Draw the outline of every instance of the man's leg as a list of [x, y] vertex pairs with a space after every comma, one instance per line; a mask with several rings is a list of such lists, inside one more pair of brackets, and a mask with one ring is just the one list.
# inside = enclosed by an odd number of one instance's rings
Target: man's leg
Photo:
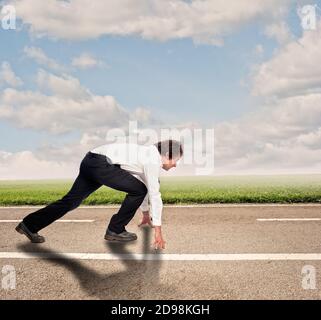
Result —
[[118, 212], [113, 215], [108, 226], [108, 229], [116, 233], [120, 233], [125, 231], [125, 227], [130, 221], [134, 216], [137, 210], [143, 201], [147, 193], [147, 189], [144, 183], [125, 170], [116, 165], [110, 165], [101, 170], [95, 171], [95, 181], [117, 190], [122, 191], [127, 193], [127, 194]]
[[60, 218], [68, 212], [74, 209], [79, 206], [84, 199], [101, 186], [99, 183], [92, 181], [87, 178], [80, 172], [73, 185], [69, 192], [61, 199], [45, 207], [30, 214], [23, 219], [24, 223], [31, 232], [35, 233], [47, 226], [56, 220]]
[[111, 219], [108, 226], [108, 229], [114, 232], [119, 233], [125, 231], [125, 227], [131, 220], [134, 216], [137, 210], [141, 204], [146, 194], [146, 193], [142, 188], [141, 191], [136, 191], [128, 193], [125, 198], [118, 212], [119, 213], [114, 214]]

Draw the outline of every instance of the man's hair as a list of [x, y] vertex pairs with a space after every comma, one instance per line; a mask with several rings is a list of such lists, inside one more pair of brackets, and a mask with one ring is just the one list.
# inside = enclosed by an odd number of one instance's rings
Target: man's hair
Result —
[[154, 144], [157, 148], [160, 154], [164, 156], [165, 156], [168, 151], [169, 154], [169, 159], [178, 158], [180, 158], [183, 154], [183, 148], [181, 142], [180, 142], [176, 140], [169, 139], [169, 140], [160, 141]]

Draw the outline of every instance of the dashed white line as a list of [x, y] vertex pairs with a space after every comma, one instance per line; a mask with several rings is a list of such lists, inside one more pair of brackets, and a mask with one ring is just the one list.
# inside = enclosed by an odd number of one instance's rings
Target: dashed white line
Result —
[[0, 252], [0, 259], [67, 259], [90, 260], [156, 260], [179, 261], [291, 261], [300, 261], [321, 260], [321, 253], [271, 253], [239, 254], [159, 254], [138, 254], [140, 253], [127, 254], [91, 253], [52, 253], [30, 252]]
[[321, 218], [260, 218], [255, 220], [263, 222], [280, 221], [312, 221], [321, 221]]
[[[77, 219], [79, 220], [75, 220], [59, 219], [61, 220], [56, 220], [55, 222], [72, 223], [91, 223], [95, 221], [96, 220], [83, 220]], [[0, 220], [0, 223], [11, 223], [20, 222], [23, 220], [19, 219], [21, 220]]]

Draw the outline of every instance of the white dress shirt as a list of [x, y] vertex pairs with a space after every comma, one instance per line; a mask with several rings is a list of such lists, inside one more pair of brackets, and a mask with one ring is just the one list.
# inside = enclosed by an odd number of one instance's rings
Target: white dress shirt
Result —
[[119, 164], [122, 169], [126, 170], [146, 185], [148, 192], [140, 207], [141, 211], [146, 211], [150, 210], [154, 226], [161, 226], [161, 219], [163, 207], [163, 204], [160, 191], [160, 180], [159, 182], [160, 171], [162, 164], [160, 153], [155, 145], [148, 146], [131, 143], [113, 143], [111, 144], [106, 144], [93, 149], [91, 152], [107, 156], [111, 160], [113, 164]]

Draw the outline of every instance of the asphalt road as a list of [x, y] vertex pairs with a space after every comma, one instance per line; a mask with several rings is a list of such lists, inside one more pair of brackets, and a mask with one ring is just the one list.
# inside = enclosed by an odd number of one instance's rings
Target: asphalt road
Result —
[[[56, 222], [39, 232], [47, 238], [45, 244], [32, 244], [14, 230], [18, 220], [35, 208], [0, 208], [0, 262], [1, 278], [0, 299], [321, 299], [321, 205], [257, 206], [233, 206], [187, 206], [171, 207], [165, 206], [163, 214], [163, 235], [167, 242], [165, 250], [155, 253], [152, 247], [153, 230], [149, 228], [138, 228], [141, 213], [138, 212], [126, 229], [138, 233], [138, 240], [125, 244], [110, 243], [103, 239], [107, 223], [117, 208], [79, 208], [62, 217], [69, 222]], [[15, 279], [15, 288], [10, 289], [12, 278], [8, 278], [9, 272]]]

